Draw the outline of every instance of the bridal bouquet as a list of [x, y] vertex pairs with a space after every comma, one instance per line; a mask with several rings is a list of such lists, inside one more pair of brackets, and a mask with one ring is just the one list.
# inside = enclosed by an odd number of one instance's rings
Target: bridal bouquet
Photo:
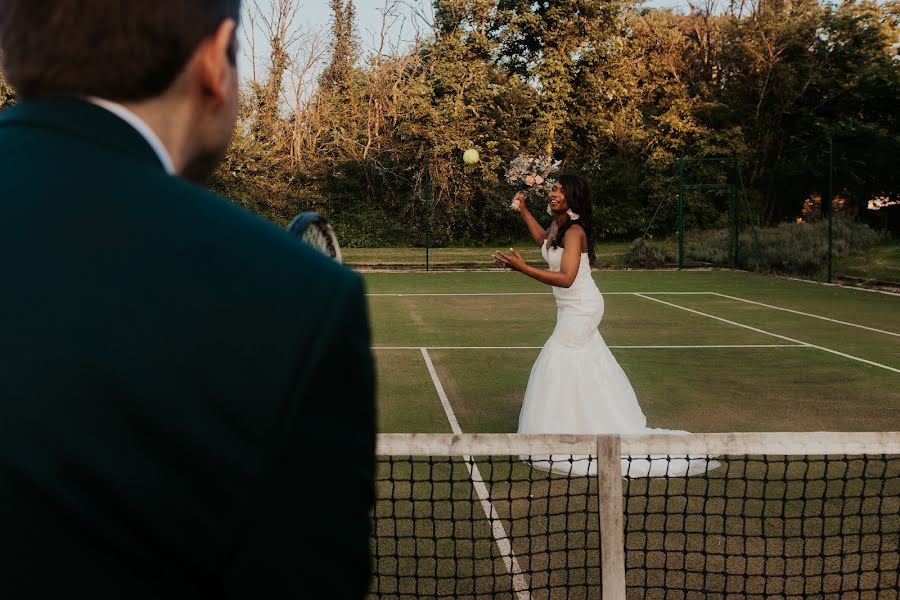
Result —
[[[552, 188], [555, 182], [549, 175], [558, 170], [561, 161], [553, 161], [551, 157], [532, 157], [521, 155], [511, 161], [505, 172], [507, 182], [516, 186], [523, 187], [525, 192], [538, 196], [546, 196]], [[509, 208], [518, 211], [521, 200], [517, 194]]]

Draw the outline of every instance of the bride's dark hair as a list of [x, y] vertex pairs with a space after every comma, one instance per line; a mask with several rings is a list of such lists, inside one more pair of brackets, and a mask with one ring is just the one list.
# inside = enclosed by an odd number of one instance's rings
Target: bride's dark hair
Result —
[[584, 229], [587, 239], [587, 248], [589, 263], [593, 266], [595, 262], [595, 254], [592, 218], [592, 198], [590, 185], [586, 179], [578, 175], [565, 173], [559, 176], [557, 180], [561, 185], [565, 197], [570, 210], [580, 217], [576, 220], [568, 219], [559, 229], [551, 243], [551, 247], [564, 247], [563, 239], [566, 231], [573, 225], [579, 225]]

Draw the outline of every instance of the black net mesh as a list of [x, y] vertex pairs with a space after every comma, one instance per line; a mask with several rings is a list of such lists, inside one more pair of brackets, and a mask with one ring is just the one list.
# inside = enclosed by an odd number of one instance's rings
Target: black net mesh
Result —
[[900, 525], [900, 457], [876, 456], [739, 457], [718, 458], [722, 466], [701, 477], [625, 479], [626, 557], [626, 579], [629, 590], [639, 591], [639, 597], [684, 599], [721, 598], [897, 598]]
[[438, 457], [383, 457], [380, 464], [377, 502], [374, 521], [373, 551], [375, 568], [372, 591], [376, 597], [395, 598], [437, 597], [441, 598], [474, 597], [493, 598], [514, 597], [516, 591], [543, 590], [554, 597], [589, 597], [591, 589], [599, 589], [599, 550], [597, 480], [592, 477], [566, 478], [535, 470], [514, 456], [467, 459]]
[[[690, 476], [645, 477], [647, 456], [622, 461], [624, 496], [627, 598], [819, 598], [898, 599], [900, 552], [900, 456], [737, 456], [702, 459], [710, 469]], [[370, 590], [374, 598], [599, 598], [601, 579], [597, 479], [592, 476], [571, 477], [533, 468], [518, 456], [462, 458], [381, 456], [372, 543], [375, 572]], [[572, 463], [556, 461], [554, 467], [592, 473], [593, 460], [585, 456]], [[535, 464], [546, 465], [547, 457], [536, 457]]]

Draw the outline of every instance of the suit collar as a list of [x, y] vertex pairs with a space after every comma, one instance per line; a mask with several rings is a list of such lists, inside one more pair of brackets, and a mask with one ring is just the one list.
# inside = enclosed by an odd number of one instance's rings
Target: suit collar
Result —
[[93, 97], [87, 99], [90, 103], [105, 109], [114, 114], [126, 122], [138, 132], [151, 147], [158, 158], [163, 165], [167, 173], [171, 175], [175, 175], [175, 169], [168, 151], [154, 130], [136, 114], [125, 106], [121, 104]]
[[23, 126], [54, 130], [70, 136], [74, 136], [151, 166], [155, 166], [162, 170], [164, 166], [151, 146], [137, 130], [125, 121], [111, 112], [82, 99], [66, 97], [52, 97], [28, 100], [15, 105], [0, 112], [0, 129], [11, 126]]

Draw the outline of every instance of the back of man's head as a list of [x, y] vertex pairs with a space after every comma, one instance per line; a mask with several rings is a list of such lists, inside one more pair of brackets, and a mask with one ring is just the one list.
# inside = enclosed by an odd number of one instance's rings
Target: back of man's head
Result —
[[[0, 53], [4, 75], [22, 99], [46, 96], [93, 96], [119, 102], [139, 102], [160, 95], [173, 83], [203, 39], [214, 34], [224, 19], [239, 20], [241, 0], [0, 0]], [[235, 50], [232, 46], [230, 59], [235, 61]]]

